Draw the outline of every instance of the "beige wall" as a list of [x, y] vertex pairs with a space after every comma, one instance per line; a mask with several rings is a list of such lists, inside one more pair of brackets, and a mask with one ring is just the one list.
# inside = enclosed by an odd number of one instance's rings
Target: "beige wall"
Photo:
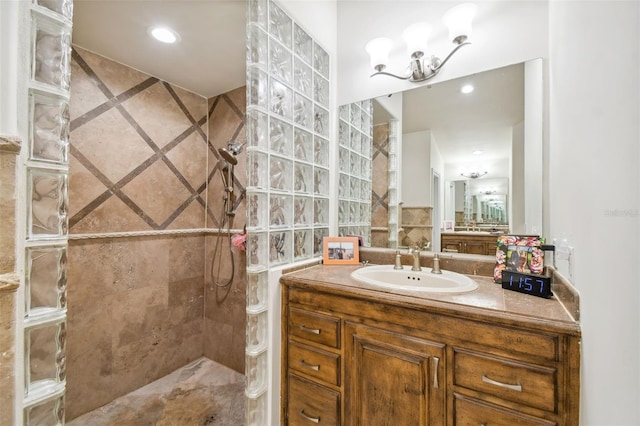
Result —
[[[67, 420], [72, 419], [167, 374], [204, 354], [217, 361], [244, 372], [244, 350], [244, 255], [236, 264], [236, 277], [226, 298], [210, 297], [217, 293], [205, 278], [209, 272], [211, 256], [205, 256], [206, 248], [216, 236], [207, 236], [204, 227], [217, 228], [220, 221], [223, 192], [215, 165], [217, 148], [227, 145], [229, 135], [244, 138], [244, 87], [209, 100], [132, 69], [76, 47], [72, 57], [69, 202], [70, 230], [68, 285], [67, 393], [66, 402]], [[240, 229], [244, 224], [243, 196], [238, 198], [239, 210], [233, 226]], [[125, 233], [143, 231], [148, 235], [92, 238], [98, 234]], [[237, 195], [243, 194], [244, 169], [238, 166]], [[185, 230], [177, 235], [160, 235], [154, 231]], [[228, 246], [222, 245], [222, 254], [228, 253]], [[224, 324], [216, 324], [216, 318], [224, 318]]]

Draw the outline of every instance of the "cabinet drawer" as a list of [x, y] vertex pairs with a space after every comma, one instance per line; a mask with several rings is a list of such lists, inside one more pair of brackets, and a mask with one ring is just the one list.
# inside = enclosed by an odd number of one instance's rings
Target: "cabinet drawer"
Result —
[[340, 357], [339, 355], [289, 341], [288, 354], [288, 365], [290, 369], [294, 369], [307, 375], [335, 385], [340, 385]]
[[454, 356], [454, 384], [460, 386], [495, 396], [504, 399], [551, 412], [556, 412], [556, 369], [537, 366], [463, 350], [455, 349]]
[[287, 425], [292, 426], [329, 425], [336, 426], [340, 424], [340, 394], [324, 387], [291, 374], [288, 375], [288, 392], [289, 398], [287, 412]]
[[556, 423], [521, 414], [514, 411], [505, 409], [491, 405], [479, 401], [466, 398], [459, 395], [455, 395], [454, 409], [455, 413], [454, 417], [456, 426], [477, 426], [481, 425], [502, 426], [554, 426]]
[[339, 334], [340, 320], [336, 318], [324, 315], [291, 308], [289, 312], [289, 334], [310, 341], [337, 348], [339, 347]]

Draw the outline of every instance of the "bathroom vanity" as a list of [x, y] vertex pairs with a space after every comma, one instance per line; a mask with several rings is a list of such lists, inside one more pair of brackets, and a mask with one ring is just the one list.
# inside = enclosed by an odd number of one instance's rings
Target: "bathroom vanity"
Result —
[[463, 253], [485, 255], [496, 255], [497, 240], [500, 234], [494, 234], [490, 232], [482, 231], [456, 231], [454, 232], [443, 232], [441, 235], [441, 243], [442, 251], [449, 251]]
[[544, 299], [504, 290], [487, 277], [471, 277], [480, 285], [476, 291], [457, 294], [439, 294], [409, 291], [391, 291], [356, 281], [349, 274], [360, 266], [326, 266], [320, 265], [282, 275], [282, 385], [281, 418], [284, 425], [490, 425], [578, 425], [579, 411], [580, 326], [556, 298]]

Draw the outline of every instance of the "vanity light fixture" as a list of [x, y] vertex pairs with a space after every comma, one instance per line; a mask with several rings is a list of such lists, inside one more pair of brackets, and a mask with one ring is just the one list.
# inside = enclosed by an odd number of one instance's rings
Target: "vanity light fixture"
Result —
[[464, 173], [460, 173], [461, 176], [471, 179], [477, 179], [489, 173], [486, 171], [482, 172], [474, 171], [475, 172]]
[[488, 190], [481, 190], [480, 189], [479, 194], [484, 195], [490, 195], [496, 193], [496, 190], [486, 189]]
[[419, 23], [409, 26], [403, 33], [403, 37], [407, 46], [407, 52], [410, 57], [409, 74], [402, 76], [384, 71], [388, 63], [388, 58], [393, 42], [387, 38], [377, 38], [367, 43], [365, 50], [370, 54], [371, 66], [377, 71], [370, 76], [385, 75], [413, 82], [421, 82], [435, 77], [452, 55], [464, 46], [470, 44], [467, 40], [472, 31], [472, 21], [477, 9], [477, 5], [470, 3], [465, 3], [454, 7], [445, 13], [443, 21], [449, 30], [449, 37], [455, 45], [453, 49], [443, 60], [433, 55], [427, 58], [427, 42], [431, 30], [427, 23]]
[[178, 33], [171, 29], [166, 27], [157, 26], [155, 27], [150, 27], [147, 32], [154, 38], [159, 41], [164, 43], [171, 44], [176, 42], [180, 40], [180, 37]]

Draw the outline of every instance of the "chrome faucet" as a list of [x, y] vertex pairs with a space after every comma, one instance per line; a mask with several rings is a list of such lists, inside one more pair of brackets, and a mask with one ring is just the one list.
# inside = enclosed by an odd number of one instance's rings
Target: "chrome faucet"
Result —
[[440, 261], [439, 254], [437, 253], [435, 253], [433, 259], [433, 267], [431, 271], [431, 273], [436, 274], [442, 274], [441, 270], [440, 269]]
[[402, 270], [403, 268], [401, 261], [401, 257], [400, 250], [397, 250], [396, 249], [394, 270]]
[[413, 266], [411, 270], [414, 271], [420, 271], [422, 270], [420, 264], [420, 248], [416, 247], [408, 250], [411, 252], [409, 253], [413, 255]]

